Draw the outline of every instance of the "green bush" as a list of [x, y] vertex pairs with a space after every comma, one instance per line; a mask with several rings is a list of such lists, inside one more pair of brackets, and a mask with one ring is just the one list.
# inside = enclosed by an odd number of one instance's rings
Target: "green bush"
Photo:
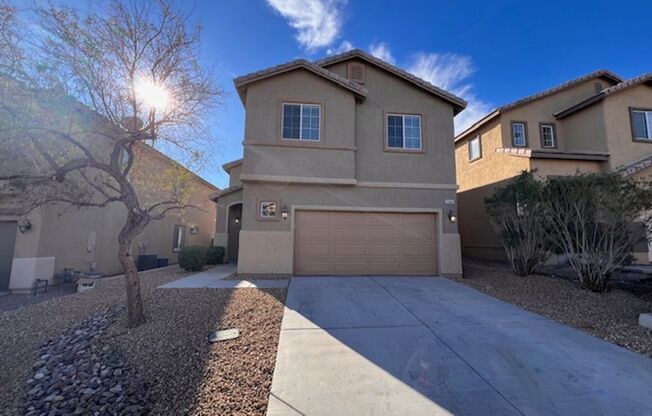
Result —
[[211, 246], [207, 248], [207, 264], [210, 265], [222, 264], [224, 259], [225, 248], [220, 246]]
[[207, 252], [206, 247], [198, 246], [192, 246], [188, 247], [185, 247], [180, 250], [178, 257], [178, 262], [180, 267], [187, 271], [201, 271], [203, 267], [207, 264], [208, 256]]

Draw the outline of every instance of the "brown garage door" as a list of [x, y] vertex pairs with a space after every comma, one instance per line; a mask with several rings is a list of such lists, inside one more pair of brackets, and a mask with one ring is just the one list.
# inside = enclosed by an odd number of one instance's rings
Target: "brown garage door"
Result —
[[318, 211], [297, 211], [296, 218], [295, 253], [295, 275], [430, 275], [436, 273], [436, 229], [435, 214], [419, 213], [382, 213], [360, 212]]

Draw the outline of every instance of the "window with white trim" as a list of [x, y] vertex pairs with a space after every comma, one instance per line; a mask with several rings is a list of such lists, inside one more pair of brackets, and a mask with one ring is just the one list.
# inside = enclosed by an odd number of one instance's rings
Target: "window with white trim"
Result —
[[387, 114], [387, 147], [391, 149], [422, 150], [421, 125], [421, 115], [409, 115]]
[[541, 127], [540, 135], [541, 133], [541, 143], [543, 148], [556, 148], [556, 143], [555, 130], [553, 124], [541, 124], [540, 129]]
[[283, 103], [282, 126], [282, 139], [320, 141], [320, 120], [321, 106], [317, 104]]
[[481, 147], [480, 136], [477, 136], [469, 140], [468, 145], [468, 151], [469, 161], [473, 161], [480, 158], [482, 153], [481, 151]]
[[525, 123], [519, 122], [512, 122], [512, 145], [516, 147], [525, 147], [527, 143], [526, 138], [526, 132]]
[[173, 242], [173, 251], [177, 252], [181, 250], [185, 245], [185, 235], [186, 227], [182, 225], [174, 225]]
[[652, 140], [652, 110], [637, 110], [631, 109], [631, 118], [632, 126], [633, 138], [637, 140]]

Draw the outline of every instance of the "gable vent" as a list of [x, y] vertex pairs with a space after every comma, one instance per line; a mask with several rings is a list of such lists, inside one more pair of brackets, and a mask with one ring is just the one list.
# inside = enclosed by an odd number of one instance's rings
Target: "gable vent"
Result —
[[348, 77], [350, 80], [361, 84], [365, 84], [365, 66], [361, 63], [350, 63], [348, 66]]

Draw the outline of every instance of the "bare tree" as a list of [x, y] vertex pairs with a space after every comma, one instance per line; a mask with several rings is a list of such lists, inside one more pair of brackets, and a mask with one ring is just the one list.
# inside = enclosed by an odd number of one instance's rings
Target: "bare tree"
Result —
[[485, 200], [486, 206], [490, 221], [502, 244], [516, 274], [520, 276], [526, 276], [532, 274], [537, 267], [544, 263], [549, 256], [549, 246], [545, 229], [544, 206], [542, 197], [543, 183], [536, 179], [533, 172], [522, 172], [519, 176], [513, 179], [506, 185], [497, 189], [493, 196]]
[[647, 213], [652, 207], [652, 193], [648, 182], [624, 177], [618, 173], [577, 174], [572, 176], [549, 179], [544, 191], [550, 240], [556, 244], [559, 252], [568, 254], [571, 266], [576, 272], [581, 283], [584, 287], [593, 291], [602, 292], [606, 290], [612, 273], [623, 266], [631, 255], [634, 244], [647, 239], [644, 233], [637, 233], [633, 226], [636, 221], [643, 222], [649, 229], [650, 219]]
[[150, 222], [190, 207], [184, 194], [181, 169], [156, 184], [157, 190], [144, 194], [138, 192], [138, 183], [152, 187], [153, 178], [137, 172], [136, 165], [152, 146], [174, 153], [176, 159], [186, 163], [198, 160], [206, 144], [205, 123], [221, 93], [209, 72], [201, 66], [199, 52], [200, 28], [189, 24], [187, 17], [170, 1], [113, 0], [83, 14], [72, 8], [52, 6], [40, 7], [32, 12], [29, 37], [25, 26], [21, 31], [16, 9], [0, 2], [0, 178], [0, 206], [4, 212], [25, 213], [46, 204], [67, 204], [79, 207], [102, 207], [115, 203], [123, 204], [128, 214], [118, 236], [119, 258], [125, 272], [129, 325], [140, 325], [145, 319], [137, 269], [130, 252], [131, 242]]

